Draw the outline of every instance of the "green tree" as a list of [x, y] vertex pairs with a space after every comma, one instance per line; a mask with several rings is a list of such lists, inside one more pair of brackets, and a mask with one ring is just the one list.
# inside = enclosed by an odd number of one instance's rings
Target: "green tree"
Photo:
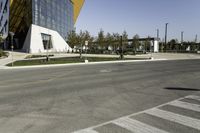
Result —
[[176, 49], [176, 45], [178, 44], [178, 40], [176, 39], [171, 39], [169, 43], [168, 44], [168, 50], [171, 50], [172, 51]]
[[114, 40], [113, 36], [109, 33], [107, 33], [105, 38], [106, 42], [106, 45], [105, 43], [107, 50], [109, 46], [113, 46]]
[[97, 41], [98, 45], [102, 48], [101, 49], [105, 47], [104, 45], [105, 43], [105, 38], [104, 31], [101, 29], [98, 34]]
[[137, 50], [139, 46], [140, 42], [139, 43], [139, 38], [140, 38], [138, 34], [136, 34], [133, 38], [132, 45], [134, 53], [135, 55], [137, 52]]
[[128, 46], [128, 35], [126, 31], [124, 31], [122, 35], [123, 41], [123, 48], [127, 48]]
[[4, 39], [2, 35], [0, 35], [0, 49], [4, 48], [3, 47]]
[[120, 34], [118, 33], [113, 33], [113, 37], [114, 41], [113, 46], [115, 52], [117, 52], [117, 49], [119, 49], [120, 39]]
[[83, 40], [82, 41], [85, 45], [85, 41], [88, 41], [88, 48], [91, 49], [93, 44], [94, 38], [94, 36], [93, 38], [87, 30], [83, 32]]
[[77, 36], [77, 45], [79, 48], [80, 58], [82, 58], [82, 54], [84, 42], [84, 32], [81, 30]]
[[79, 46], [82, 45], [83, 46], [85, 42], [85, 33], [81, 30], [78, 35], [77, 38], [77, 39]]
[[149, 35], [148, 37], [144, 42], [144, 48], [145, 52], [153, 50], [151, 48], [151, 43]]
[[77, 41], [78, 37], [77, 33], [73, 30], [74, 31], [69, 32], [68, 35], [68, 40], [67, 41], [70, 47], [73, 48], [74, 48], [74, 45], [75, 47], [78, 43], [78, 39]]
[[83, 31], [82, 34], [82, 42], [89, 41], [90, 37], [90, 33], [87, 31]]

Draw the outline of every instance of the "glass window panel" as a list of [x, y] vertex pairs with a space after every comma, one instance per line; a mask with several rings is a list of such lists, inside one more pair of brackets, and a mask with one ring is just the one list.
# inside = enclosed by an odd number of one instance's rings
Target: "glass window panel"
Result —
[[33, 12], [33, 23], [40, 26], [58, 31], [62, 36], [64, 38], [66, 38], [67, 34], [69, 31], [69, 30], [73, 29], [74, 22], [73, 19], [73, 5], [71, 1], [72, 0], [33, 0], [34, 5]]

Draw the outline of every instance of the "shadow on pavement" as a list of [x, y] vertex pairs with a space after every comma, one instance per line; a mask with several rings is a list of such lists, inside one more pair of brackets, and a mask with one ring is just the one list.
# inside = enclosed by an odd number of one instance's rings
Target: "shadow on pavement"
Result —
[[165, 87], [167, 88], [163, 88], [169, 90], [174, 90], [187, 91], [200, 91], [200, 89], [189, 88], [175, 87]]

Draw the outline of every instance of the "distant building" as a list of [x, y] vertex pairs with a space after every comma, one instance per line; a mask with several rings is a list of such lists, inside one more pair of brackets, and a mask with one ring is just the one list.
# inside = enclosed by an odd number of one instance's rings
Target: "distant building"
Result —
[[74, 25], [80, 12], [85, 0], [0, 0], [0, 32], [3, 38], [7, 38], [7, 44], [3, 47], [6, 49], [11, 49], [10, 37], [9, 33], [11, 32], [14, 33], [14, 49], [20, 49], [26, 52], [33, 53], [45, 52], [47, 50], [55, 52], [63, 52], [70, 51], [71, 49], [66, 42], [68, 32], [74, 29]]

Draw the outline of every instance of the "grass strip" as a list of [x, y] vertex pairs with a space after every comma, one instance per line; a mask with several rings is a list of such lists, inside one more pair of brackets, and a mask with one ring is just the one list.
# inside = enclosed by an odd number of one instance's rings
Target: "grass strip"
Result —
[[[15, 67], [16, 66], [24, 66], [41, 65], [57, 64], [61, 64], [76, 63], [81, 63], [85, 62], [85, 57], [81, 58], [77, 57], [64, 57], [60, 58], [51, 58], [50, 61], [46, 61], [46, 59], [42, 59], [28, 60], [24, 60], [16, 61], [13, 63]], [[117, 61], [121, 60], [119, 58], [115, 58], [101, 57], [87, 57], [87, 60], [90, 62], [94, 62], [111, 61]], [[148, 58], [126, 58], [123, 60], [145, 60]], [[12, 66], [12, 63], [10, 63], [5, 66]]]

